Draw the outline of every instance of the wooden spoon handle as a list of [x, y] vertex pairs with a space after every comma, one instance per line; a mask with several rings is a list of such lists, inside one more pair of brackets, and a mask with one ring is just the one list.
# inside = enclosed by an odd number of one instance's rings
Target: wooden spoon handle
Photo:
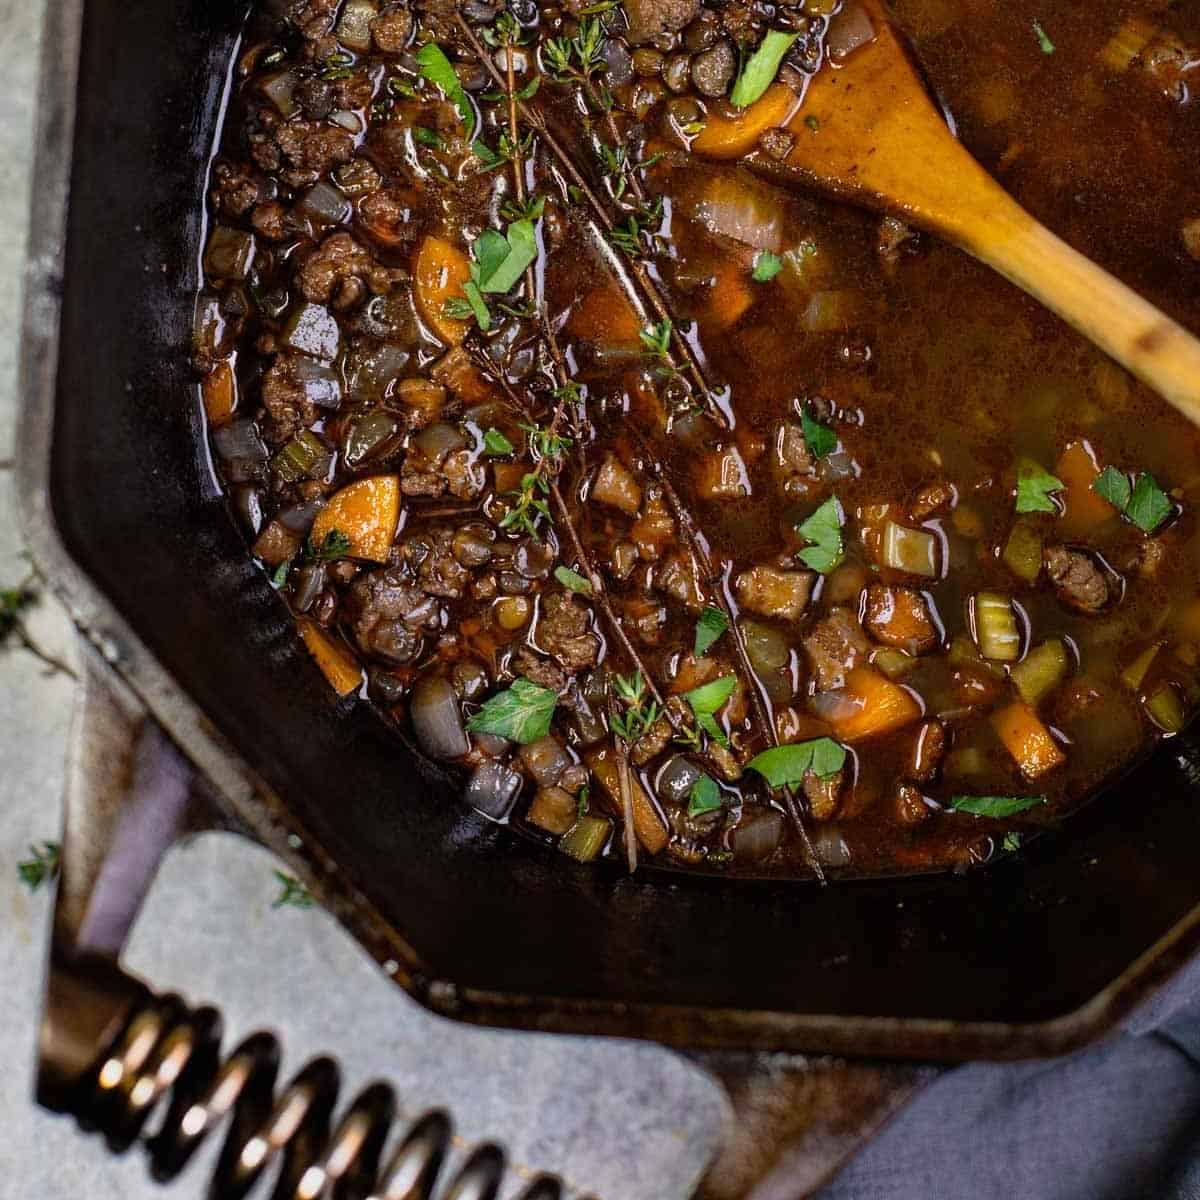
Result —
[[953, 240], [1049, 308], [1163, 397], [1196, 424], [1200, 426], [1200, 340], [1125, 285], [1053, 234], [996, 186], [986, 225], [974, 220], [946, 231]]

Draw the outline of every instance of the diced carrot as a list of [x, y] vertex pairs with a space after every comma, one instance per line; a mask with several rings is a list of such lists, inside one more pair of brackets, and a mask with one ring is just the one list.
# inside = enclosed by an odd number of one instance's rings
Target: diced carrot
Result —
[[736, 158], [748, 153], [755, 148], [761, 136], [767, 129], [783, 125], [801, 101], [784, 83], [774, 83], [761, 98], [744, 110], [729, 110], [729, 115], [710, 111], [703, 128], [692, 143], [692, 150], [704, 156], [719, 159]]
[[718, 333], [732, 327], [752, 305], [755, 297], [749, 277], [749, 268], [744, 267], [734, 259], [722, 258], [715, 264], [714, 281], [710, 289], [707, 302], [701, 315], [702, 321]]
[[313, 544], [320, 547], [331, 532], [338, 531], [349, 540], [348, 557], [386, 562], [396, 533], [400, 510], [400, 490], [398, 477], [394, 475], [381, 475], [361, 479], [344, 487], [334, 494], [316, 517], [310, 535]]
[[938, 642], [938, 633], [930, 616], [926, 600], [920, 592], [910, 588], [871, 584], [868, 590], [865, 624], [874, 638], [887, 646], [901, 649], [910, 654], [918, 654], [933, 648]]
[[[668, 839], [667, 829], [654, 804], [643, 787], [636, 773], [631, 773], [631, 788], [634, 830], [640, 844], [650, 854], [657, 854], [666, 846]], [[622, 813], [619, 768], [616, 757], [611, 749], [605, 748], [590, 752], [586, 757], [587, 763], [603, 790], [611, 810], [619, 817]]]
[[304, 643], [331, 685], [340, 697], [358, 690], [363, 680], [363, 668], [347, 648], [336, 641], [313, 621], [304, 617], [297, 617], [297, 626]]
[[706, 656], [698, 658], [688, 653], [681, 658], [677, 672], [668, 689], [671, 694], [683, 694], [711, 681], [719, 673], [719, 665], [713, 658]]
[[1021, 701], [1016, 701], [993, 714], [992, 722], [996, 732], [1026, 778], [1033, 780], [1066, 762], [1066, 757], [1045, 725], [1030, 706]]
[[903, 522], [905, 518], [902, 506], [892, 501], [862, 506], [857, 513], [861, 541], [864, 547], [876, 562], [882, 562], [882, 552], [885, 530], [890, 522]]
[[496, 462], [493, 466], [494, 483], [496, 492], [501, 494], [518, 490], [521, 484], [521, 480], [528, 470], [527, 464], [519, 462], [512, 463]]
[[436, 337], [448, 346], [457, 346], [462, 342], [469, 324], [465, 321], [445, 316], [444, 307], [447, 300], [462, 294], [462, 285], [469, 279], [470, 265], [467, 256], [458, 248], [444, 239], [434, 236], [426, 236], [418, 248], [413, 267], [414, 297], [418, 311], [425, 324]]
[[229, 359], [218, 362], [204, 378], [201, 385], [204, 405], [209, 423], [214, 427], [218, 427], [228, 422], [232, 416], [237, 403], [236, 379]]
[[640, 346], [640, 332], [646, 326], [621, 289], [607, 283], [589, 289], [575, 304], [567, 323], [567, 331], [594, 344], [622, 348]]
[[841, 741], [854, 742], [888, 733], [919, 719], [922, 714], [920, 705], [910, 692], [872, 667], [858, 666], [847, 672], [845, 685], [840, 694], [856, 702], [856, 707], [845, 716], [831, 721], [836, 736]]
[[1058, 460], [1055, 472], [1064, 485], [1064, 512], [1059, 524], [1063, 535], [1069, 537], [1083, 536], [1114, 515], [1116, 510], [1091, 487], [1101, 472], [1090, 447], [1085, 441], [1075, 441], [1067, 446]]

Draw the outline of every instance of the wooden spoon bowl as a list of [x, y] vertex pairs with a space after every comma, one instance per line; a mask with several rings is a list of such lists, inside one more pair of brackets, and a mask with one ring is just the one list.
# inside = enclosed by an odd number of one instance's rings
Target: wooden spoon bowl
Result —
[[[867, 207], [892, 214], [963, 249], [1029, 293], [1200, 425], [1200, 340], [1052, 233], [1016, 203], [961, 145], [932, 98], [911, 52], [880, 0], [853, 0], [858, 29], [844, 58], [833, 53], [799, 98], [778, 82], [741, 115], [705, 130], [692, 146], [701, 156], [746, 158], [747, 165], [804, 188], [814, 188]], [[781, 164], [755, 149], [761, 131], [780, 124], [792, 134], [795, 145]]]

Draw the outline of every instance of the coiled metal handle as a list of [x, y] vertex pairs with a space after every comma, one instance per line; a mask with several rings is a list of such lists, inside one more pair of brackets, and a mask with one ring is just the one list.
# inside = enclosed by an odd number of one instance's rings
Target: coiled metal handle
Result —
[[[152, 1113], [167, 1101], [161, 1124], [144, 1140], [153, 1177], [162, 1183], [179, 1175], [203, 1140], [227, 1119], [229, 1127], [209, 1191], [210, 1200], [241, 1200], [269, 1168], [279, 1170], [272, 1200], [436, 1200], [497, 1200], [506, 1167], [503, 1149], [492, 1143], [479, 1145], [440, 1191], [438, 1182], [452, 1138], [451, 1118], [442, 1109], [429, 1112], [410, 1125], [384, 1163], [384, 1151], [397, 1109], [396, 1095], [388, 1084], [374, 1083], [359, 1092], [334, 1124], [341, 1075], [336, 1063], [326, 1056], [312, 1060], [276, 1095], [281, 1046], [273, 1034], [253, 1033], [226, 1057], [221, 1058], [222, 1017], [212, 1006], [189, 1009], [179, 996], [166, 995], [141, 1005], [83, 1083], [72, 1106], [82, 1126], [99, 1131], [114, 1152], [123, 1152], [139, 1139]], [[539, 1174], [530, 1179], [519, 1200], [563, 1200], [562, 1184], [554, 1177]]]

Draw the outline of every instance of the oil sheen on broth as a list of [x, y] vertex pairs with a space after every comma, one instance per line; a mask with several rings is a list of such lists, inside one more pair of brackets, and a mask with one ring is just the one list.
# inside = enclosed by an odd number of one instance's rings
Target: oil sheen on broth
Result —
[[[193, 351], [217, 464], [256, 555], [341, 704], [366, 703], [429, 756], [461, 766], [465, 804], [581, 861], [610, 858], [734, 874], [828, 875], [956, 868], [1011, 853], [1187, 721], [1199, 696], [1198, 432], [1041, 307], [965, 256], [892, 220], [840, 206], [767, 177], [795, 135], [778, 127], [813, 71], [837, 69], [872, 32], [853, 0], [790, 4], [641, 0], [618, 4], [296, 0], [252, 16], [210, 188], [209, 234]], [[894, 11], [965, 144], [1035, 216], [1191, 329], [1200, 328], [1200, 12], [1175, 4], [898, 0]]]

